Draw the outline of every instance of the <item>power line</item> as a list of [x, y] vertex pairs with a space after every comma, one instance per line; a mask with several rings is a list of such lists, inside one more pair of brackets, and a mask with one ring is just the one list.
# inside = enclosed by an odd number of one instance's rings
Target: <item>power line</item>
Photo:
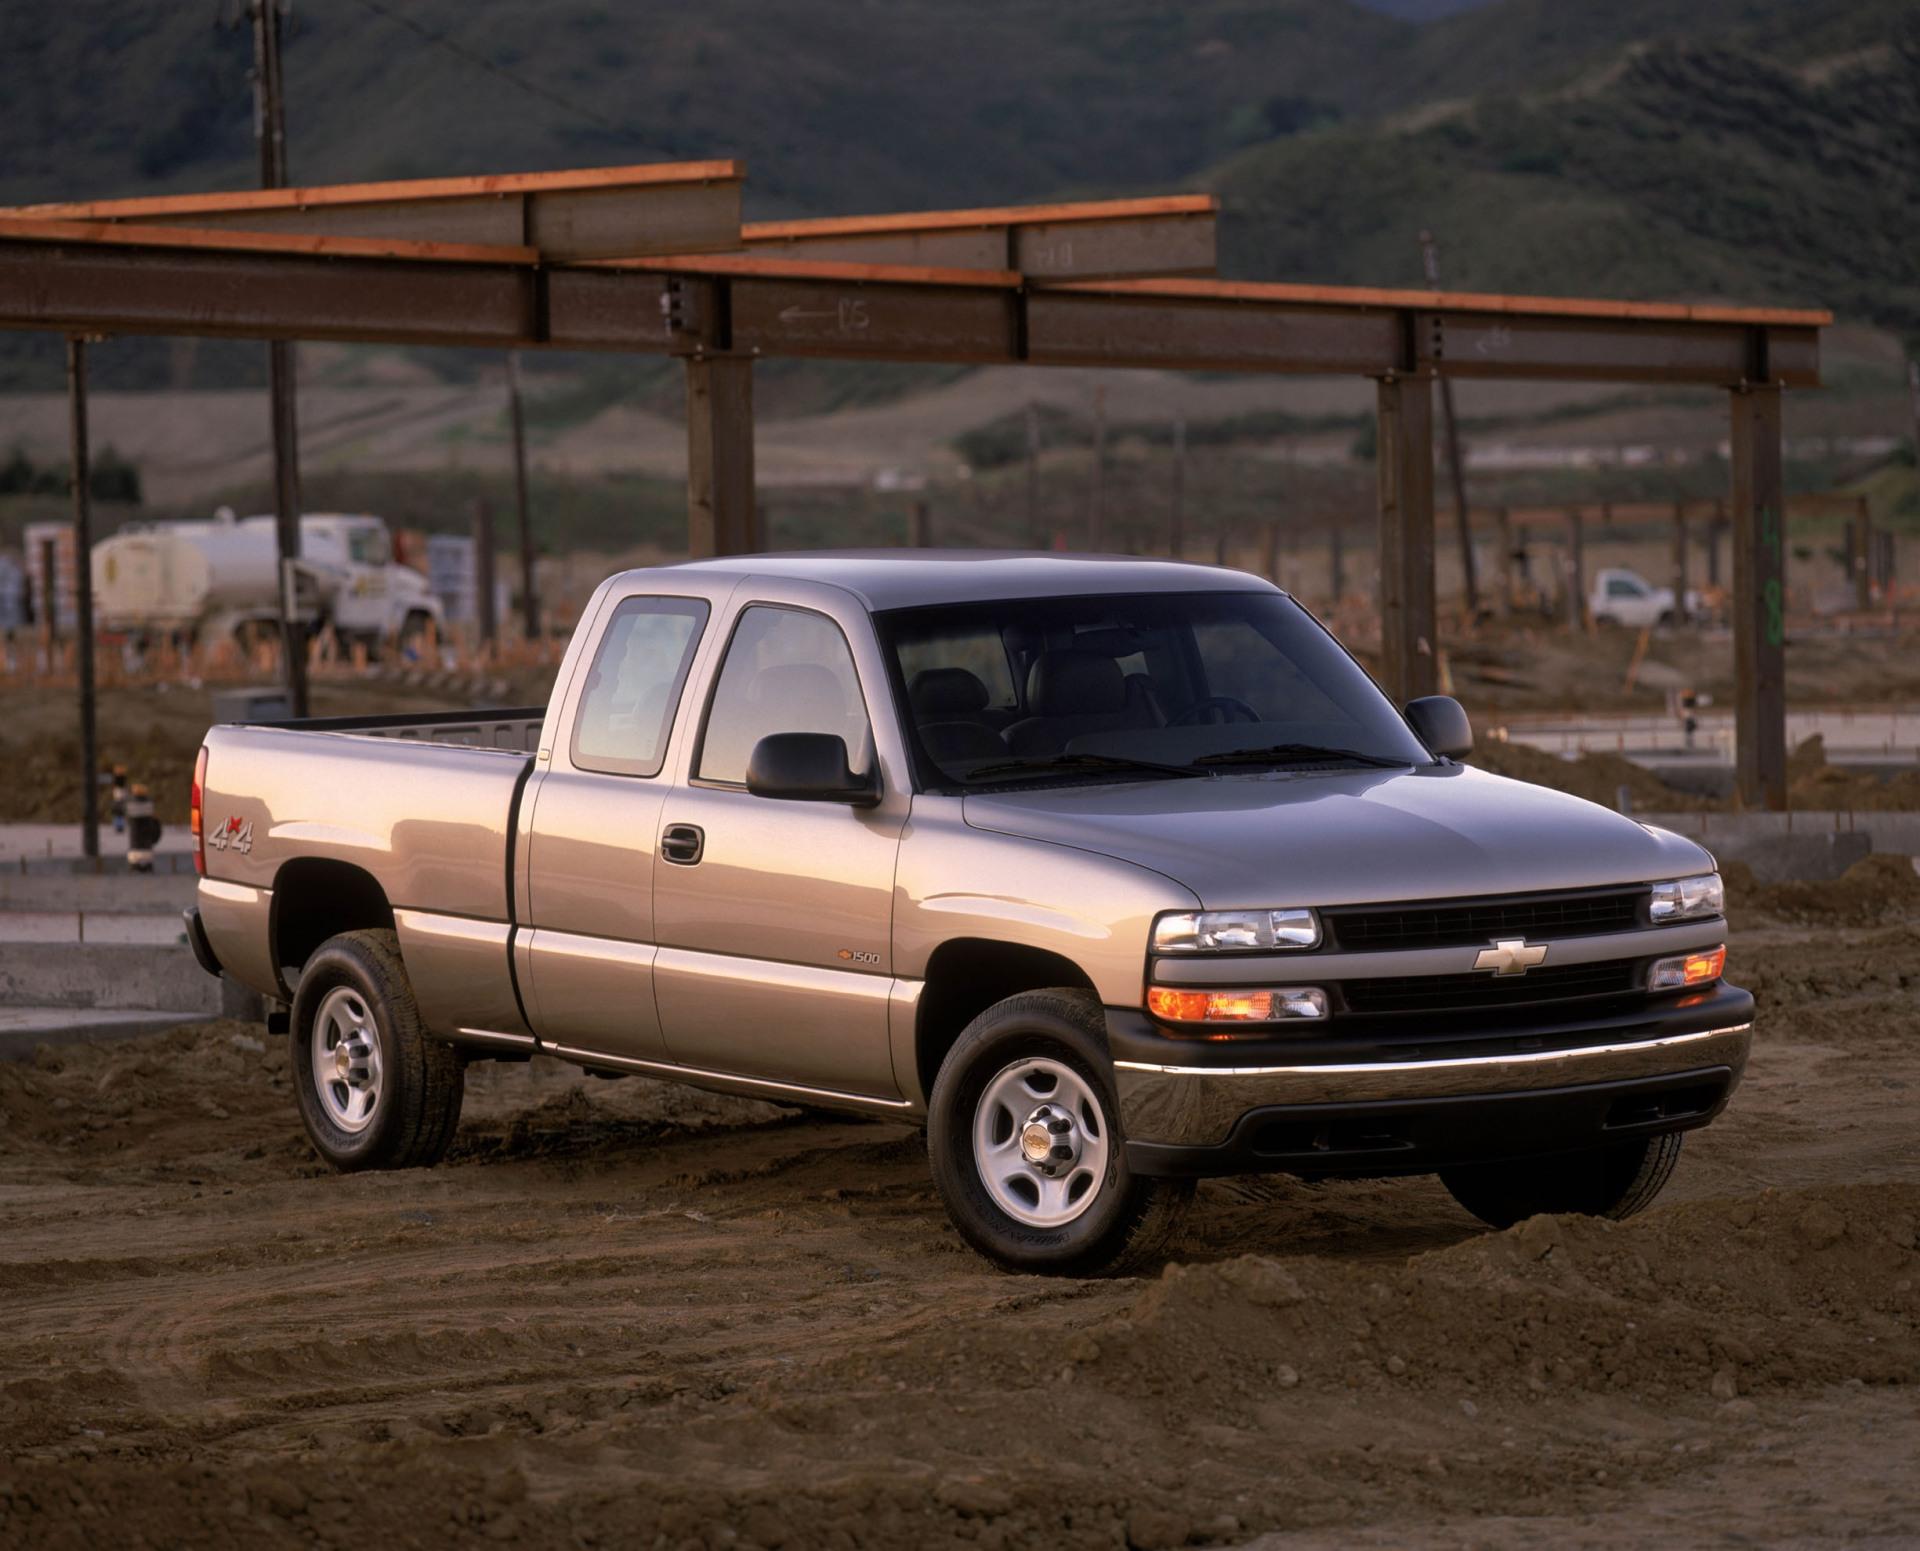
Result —
[[593, 110], [526, 79], [501, 64], [462, 44], [446, 34], [434, 32], [377, 0], [358, 0], [363, 7], [412, 33], [429, 45], [441, 48], [470, 65], [510, 83], [529, 95], [614, 132], [623, 132], [623, 126]]

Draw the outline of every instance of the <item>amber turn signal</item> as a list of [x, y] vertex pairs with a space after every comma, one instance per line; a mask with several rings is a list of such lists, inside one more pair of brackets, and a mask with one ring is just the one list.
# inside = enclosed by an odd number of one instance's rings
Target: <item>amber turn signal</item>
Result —
[[1190, 989], [1155, 986], [1148, 990], [1147, 1001], [1149, 1012], [1166, 1021], [1184, 1023], [1265, 1023], [1285, 1020], [1325, 1018], [1327, 1010], [1325, 993], [1318, 987], [1297, 987], [1273, 989]]
[[1706, 984], [1718, 980], [1723, 974], [1726, 952], [1723, 944], [1710, 949], [1700, 950], [1655, 961], [1649, 972], [1649, 990], [1679, 989]]

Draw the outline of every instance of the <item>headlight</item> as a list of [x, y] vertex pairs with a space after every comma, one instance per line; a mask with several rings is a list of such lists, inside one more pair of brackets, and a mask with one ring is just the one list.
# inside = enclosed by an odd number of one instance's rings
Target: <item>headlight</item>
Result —
[[1148, 990], [1148, 1009], [1157, 1017], [1178, 1023], [1264, 1023], [1303, 1019], [1324, 1019], [1327, 1015], [1326, 993], [1319, 987], [1295, 987], [1268, 989], [1192, 989], [1155, 986]]
[[1695, 919], [1718, 917], [1724, 913], [1724, 887], [1718, 873], [1707, 873], [1669, 881], [1655, 883], [1652, 887], [1650, 918], [1656, 924]]
[[1315, 911], [1303, 907], [1271, 910], [1170, 913], [1156, 920], [1151, 943], [1156, 952], [1180, 953], [1245, 950], [1289, 950], [1315, 947], [1322, 937]]

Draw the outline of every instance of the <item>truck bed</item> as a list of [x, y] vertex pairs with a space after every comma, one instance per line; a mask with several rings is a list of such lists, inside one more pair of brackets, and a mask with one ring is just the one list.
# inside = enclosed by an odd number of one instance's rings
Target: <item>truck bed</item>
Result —
[[300, 731], [352, 733], [368, 736], [535, 753], [545, 714], [544, 706], [417, 714], [401, 713], [381, 716], [316, 718], [250, 725]]
[[[458, 950], [435, 955], [453, 983], [443, 990], [482, 993], [483, 1005], [508, 1001], [506, 949], [510, 917], [509, 864], [519, 797], [531, 764], [543, 712], [515, 710], [400, 717], [332, 718], [268, 725], [227, 724], [208, 732], [203, 804], [207, 882], [199, 892], [209, 943], [223, 964], [253, 986], [283, 982], [282, 966], [305, 962], [298, 926], [276, 904], [273, 891], [290, 886], [288, 904], [374, 881], [404, 942], [430, 937]], [[468, 996], [422, 985], [423, 1001], [467, 1002]]]

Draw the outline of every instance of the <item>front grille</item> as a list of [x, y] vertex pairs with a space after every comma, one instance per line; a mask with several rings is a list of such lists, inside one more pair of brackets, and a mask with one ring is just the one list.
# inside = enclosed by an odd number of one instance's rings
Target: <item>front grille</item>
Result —
[[1645, 885], [1628, 888], [1386, 906], [1337, 907], [1322, 911], [1331, 944], [1349, 951], [1483, 944], [1499, 937], [1524, 937], [1532, 941], [1630, 931], [1645, 926], [1642, 911], [1649, 892]]
[[1434, 1013], [1478, 1009], [1500, 1009], [1525, 1005], [1627, 995], [1643, 987], [1637, 960], [1577, 964], [1535, 969], [1523, 975], [1497, 976], [1487, 972], [1348, 980], [1339, 986], [1346, 1010], [1352, 1014]]

